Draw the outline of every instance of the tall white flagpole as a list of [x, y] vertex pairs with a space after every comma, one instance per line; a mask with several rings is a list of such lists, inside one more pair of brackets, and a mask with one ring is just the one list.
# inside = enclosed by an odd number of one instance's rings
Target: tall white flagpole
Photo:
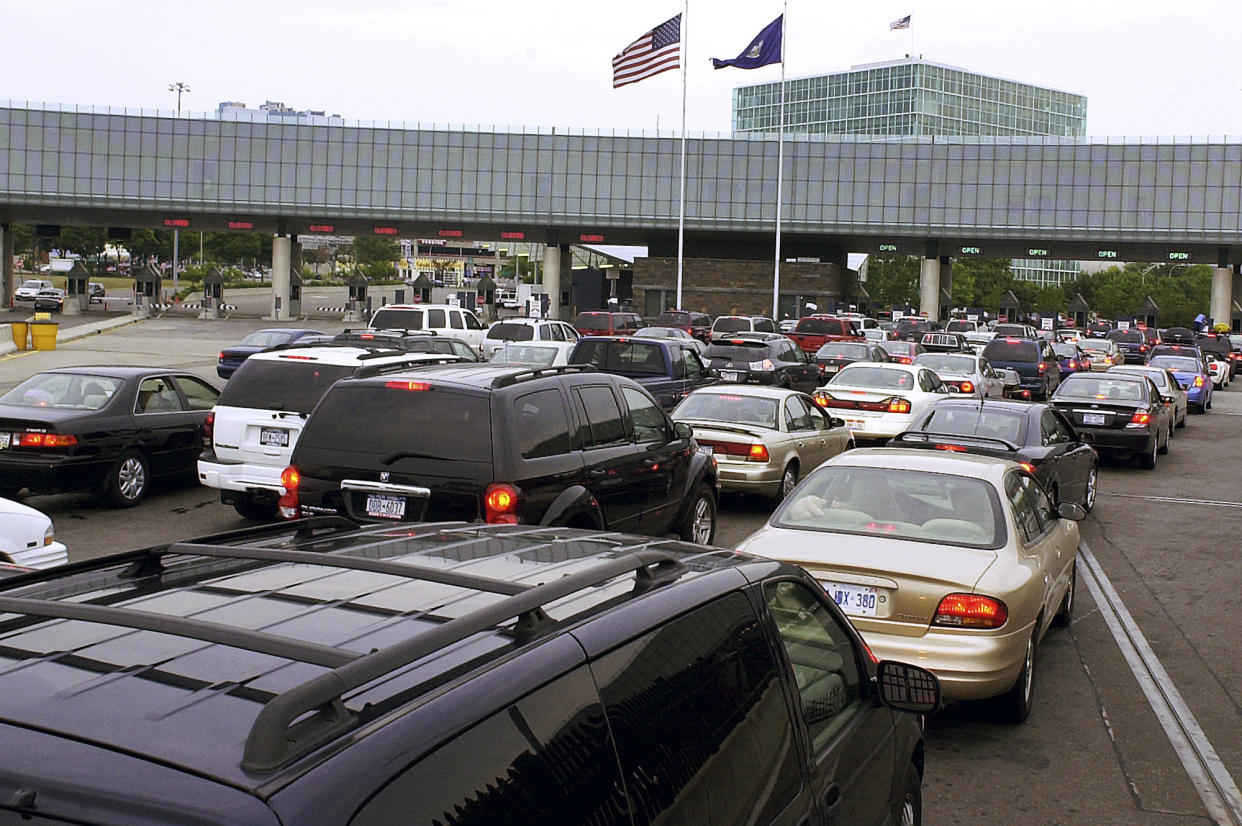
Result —
[[680, 207], [679, 212], [677, 276], [675, 308], [682, 309], [685, 207], [686, 179], [686, 91], [689, 60], [687, 48], [688, 42], [688, 10], [689, 0], [685, 0], [682, 21], [682, 59], [683, 89], [681, 135]]
[[785, 53], [787, 22], [787, 0], [785, 1], [782, 15], [781, 52], [781, 89], [780, 116], [778, 138], [778, 174], [776, 200], [776, 222], [772, 318], [779, 320], [780, 270], [781, 256], [781, 224], [783, 193], [783, 132], [785, 121], [786, 58]]

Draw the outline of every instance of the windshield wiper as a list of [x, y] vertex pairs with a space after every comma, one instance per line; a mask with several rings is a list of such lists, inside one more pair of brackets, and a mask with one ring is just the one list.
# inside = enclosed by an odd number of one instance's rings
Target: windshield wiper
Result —
[[402, 459], [409, 458], [427, 459], [431, 460], [448, 461], [448, 457], [417, 452], [403, 451], [392, 454], [384, 459], [380, 462], [385, 465], [390, 465]]

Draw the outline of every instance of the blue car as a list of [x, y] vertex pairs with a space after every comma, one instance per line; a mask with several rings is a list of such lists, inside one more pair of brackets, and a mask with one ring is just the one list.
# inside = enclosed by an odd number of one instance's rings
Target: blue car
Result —
[[221, 378], [230, 378], [233, 374], [250, 355], [278, 346], [291, 343], [309, 335], [325, 336], [323, 332], [317, 330], [294, 328], [273, 328], [253, 332], [237, 344], [224, 349], [218, 354], [217, 373]]
[[[1159, 352], [1148, 361], [1149, 366], [1165, 368], [1170, 371], [1186, 392], [1188, 405], [1201, 413], [1206, 413], [1212, 406], [1212, 398], [1213, 383], [1206, 365], [1195, 347], [1162, 346]], [[1178, 354], [1177, 350], [1186, 350]]]
[[1090, 362], [1088, 356], [1075, 344], [1071, 342], [1055, 342], [1051, 346], [1058, 359], [1062, 380], [1076, 372], [1090, 370]]

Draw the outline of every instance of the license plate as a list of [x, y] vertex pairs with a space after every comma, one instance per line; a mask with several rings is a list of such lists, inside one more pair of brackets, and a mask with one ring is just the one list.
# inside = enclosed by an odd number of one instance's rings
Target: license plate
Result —
[[840, 367], [837, 365], [824, 365], [823, 370], [826, 373], [835, 373], [839, 371]]
[[404, 497], [368, 494], [365, 509], [367, 515], [371, 517], [391, 519], [404, 519], [406, 508], [406, 501]]
[[260, 431], [260, 444], [264, 446], [288, 447], [289, 443], [289, 431], [279, 428], [263, 427]]
[[826, 582], [820, 582], [844, 613], [854, 616], [877, 616], [878, 589], [874, 587], [840, 583]]
[[701, 453], [709, 456], [714, 454], [714, 450], [713, 446], [707, 445], [698, 445], [698, 451]]
[[11, 439], [11, 434], [7, 432], [0, 432], [0, 449], [6, 449], [10, 447]]
[[732, 371], [721, 371], [721, 380], [728, 382], [737, 382], [741, 380], [740, 372]]
[[865, 420], [855, 420], [847, 419], [846, 422], [847, 428], [852, 431], [855, 430], [860, 430], [864, 428], [866, 424]]
[[1104, 425], [1106, 418], [1104, 414], [1088, 413], [1083, 413], [1083, 425]]

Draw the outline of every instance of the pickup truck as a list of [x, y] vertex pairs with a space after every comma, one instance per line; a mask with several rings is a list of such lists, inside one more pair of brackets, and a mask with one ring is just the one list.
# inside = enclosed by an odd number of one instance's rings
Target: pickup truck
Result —
[[450, 336], [466, 341], [480, 356], [484, 356], [484, 340], [487, 329], [472, 312], [459, 306], [428, 304], [388, 304], [375, 311], [370, 320], [369, 327], [376, 330], [432, 331], [443, 336]]
[[839, 341], [862, 341], [866, 340], [852, 320], [828, 315], [812, 315], [800, 318], [792, 332], [786, 334], [804, 351], [814, 356], [825, 343]]
[[625, 336], [594, 336], [581, 338], [569, 357], [569, 364], [590, 364], [599, 371], [629, 377], [643, 386], [665, 410], [670, 410], [695, 388], [717, 383], [718, 379], [711, 376], [689, 340], [636, 338]]

